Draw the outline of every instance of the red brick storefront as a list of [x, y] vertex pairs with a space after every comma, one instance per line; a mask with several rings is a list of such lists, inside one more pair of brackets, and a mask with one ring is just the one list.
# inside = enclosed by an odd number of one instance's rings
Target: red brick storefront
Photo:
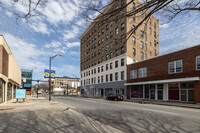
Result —
[[[148, 89], [150, 94], [149, 95], [154, 101], [153, 96], [157, 94], [157, 96], [155, 96], [155, 100], [158, 100], [159, 94], [162, 95], [162, 90], [163, 88], [163, 100], [168, 101], [172, 100], [177, 101], [184, 101], [189, 102], [190, 100], [196, 103], [200, 103], [200, 83], [199, 79], [200, 75], [199, 62], [200, 58], [200, 45], [193, 47], [189, 48], [179, 51], [160, 56], [143, 61], [134, 63], [127, 66], [127, 99], [133, 98], [148, 98], [148, 96], [146, 97], [147, 93], [146, 89]], [[129, 74], [134, 74], [135, 78], [131, 75]], [[130, 72], [134, 70], [136, 72]], [[145, 76], [141, 76], [142, 73]], [[158, 88], [159, 85], [161, 88]]]

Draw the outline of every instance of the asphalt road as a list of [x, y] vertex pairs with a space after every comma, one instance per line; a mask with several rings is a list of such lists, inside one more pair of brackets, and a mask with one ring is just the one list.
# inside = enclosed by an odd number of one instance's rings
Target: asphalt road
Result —
[[101, 99], [97, 99], [77, 97], [57, 96], [53, 96], [51, 99], [67, 107], [74, 112], [74, 117], [70, 117], [71, 121], [78, 123], [84, 123], [90, 126], [87, 126], [87, 132], [97, 132], [102, 133], [106, 132], [111, 133], [109, 132], [122, 133], [120, 132], [129, 133], [133, 133], [137, 132], [142, 133], [148, 132], [153, 133], [161, 132], [168, 133], [174, 132], [185, 133], [200, 133], [200, 110], [196, 109], [185, 108], [168, 106], [147, 104], [142, 104], [130, 102], [120, 101], [108, 101]]

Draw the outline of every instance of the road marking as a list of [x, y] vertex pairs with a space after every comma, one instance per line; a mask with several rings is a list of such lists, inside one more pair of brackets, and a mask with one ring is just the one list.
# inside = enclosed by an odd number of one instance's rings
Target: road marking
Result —
[[145, 110], [155, 112], [168, 114], [175, 115], [180, 115], [177, 113], [168, 112], [164, 111], [154, 110], [143, 108], [143, 110]]

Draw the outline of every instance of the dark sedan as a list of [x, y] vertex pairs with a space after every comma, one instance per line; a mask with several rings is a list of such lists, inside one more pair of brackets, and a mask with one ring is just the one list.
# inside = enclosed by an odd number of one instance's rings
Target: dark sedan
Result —
[[120, 94], [109, 94], [109, 96], [105, 98], [108, 100], [122, 101], [123, 100], [123, 96]]

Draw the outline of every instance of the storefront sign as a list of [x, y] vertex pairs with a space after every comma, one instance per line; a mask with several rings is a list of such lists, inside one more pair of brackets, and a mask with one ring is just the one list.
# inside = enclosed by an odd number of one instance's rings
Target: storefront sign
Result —
[[16, 99], [25, 99], [26, 97], [26, 89], [16, 89]]

